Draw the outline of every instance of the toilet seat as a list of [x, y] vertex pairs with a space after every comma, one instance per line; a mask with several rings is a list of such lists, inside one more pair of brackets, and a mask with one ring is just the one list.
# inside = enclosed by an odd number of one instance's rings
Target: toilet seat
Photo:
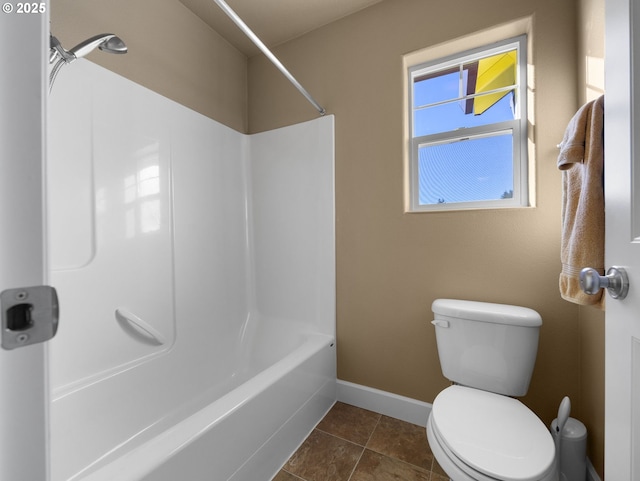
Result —
[[429, 420], [430, 444], [435, 441], [439, 444], [443, 454], [460, 470], [475, 480], [530, 481], [539, 481], [553, 478], [555, 467], [555, 446], [550, 433], [540, 419], [518, 400], [497, 394], [466, 387], [454, 385], [444, 390], [435, 399]]
[[499, 481], [495, 478], [487, 476], [473, 469], [465, 464], [454, 455], [448, 449], [440, 439], [440, 436], [435, 433], [435, 429], [433, 425], [432, 417], [430, 416], [427, 423], [427, 437], [432, 452], [439, 465], [445, 471], [452, 481]]

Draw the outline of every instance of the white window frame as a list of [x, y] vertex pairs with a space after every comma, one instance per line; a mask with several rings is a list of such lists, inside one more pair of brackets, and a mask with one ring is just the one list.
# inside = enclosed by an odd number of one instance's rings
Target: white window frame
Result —
[[[526, 207], [530, 205], [528, 172], [527, 99], [527, 41], [526, 34], [449, 56], [409, 67], [408, 72], [409, 91], [408, 120], [410, 139], [409, 198], [409, 212], [426, 212], [450, 210], [487, 209]], [[485, 57], [516, 49], [518, 61], [516, 72], [515, 119], [503, 122], [414, 137], [414, 88], [415, 79], [422, 76]], [[513, 131], [513, 198], [465, 202], [451, 202], [435, 204], [419, 204], [419, 168], [418, 155], [420, 147], [424, 145], [457, 141], [463, 141], [470, 138], [491, 135], [503, 131]], [[454, 100], [461, 101], [469, 97], [465, 96]], [[486, 91], [477, 95], [487, 95]]]

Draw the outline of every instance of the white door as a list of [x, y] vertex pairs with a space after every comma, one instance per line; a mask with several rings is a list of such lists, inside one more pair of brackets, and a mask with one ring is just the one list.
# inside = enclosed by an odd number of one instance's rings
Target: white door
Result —
[[606, 0], [605, 135], [605, 168], [606, 236], [605, 261], [607, 266], [615, 265], [624, 267], [629, 275], [630, 287], [628, 297], [623, 300], [615, 300], [608, 296], [606, 301], [605, 436], [605, 473], [607, 481], [640, 481], [640, 200], [633, 194], [640, 191], [640, 82], [640, 52], [631, 50], [632, 45], [640, 45], [640, 2], [632, 0]]
[[[0, 45], [2, 49], [0, 64], [0, 290], [44, 284], [43, 169], [46, 146], [45, 133], [48, 36], [48, 13], [18, 13], [20, 5], [12, 0], [3, 3], [0, 15]], [[45, 481], [47, 477], [46, 441], [47, 433], [46, 348], [46, 342], [9, 350], [0, 347], [0, 481]], [[49, 9], [46, 1], [44, 9]]]

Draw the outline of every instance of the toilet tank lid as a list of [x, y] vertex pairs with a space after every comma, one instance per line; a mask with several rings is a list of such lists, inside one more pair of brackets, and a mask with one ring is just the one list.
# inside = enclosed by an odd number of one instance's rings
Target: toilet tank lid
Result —
[[501, 304], [472, 301], [453, 299], [436, 299], [432, 305], [432, 310], [435, 315], [439, 315], [476, 321], [520, 326], [527, 327], [538, 327], [542, 325], [542, 318], [535, 310], [524, 307]]

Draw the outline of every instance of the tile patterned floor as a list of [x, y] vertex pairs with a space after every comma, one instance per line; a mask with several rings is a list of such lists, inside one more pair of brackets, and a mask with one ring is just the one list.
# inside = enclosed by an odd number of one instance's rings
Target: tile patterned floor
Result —
[[353, 406], [339, 402], [333, 407], [275, 477], [272, 481], [450, 481], [434, 459], [427, 441], [425, 428]]

